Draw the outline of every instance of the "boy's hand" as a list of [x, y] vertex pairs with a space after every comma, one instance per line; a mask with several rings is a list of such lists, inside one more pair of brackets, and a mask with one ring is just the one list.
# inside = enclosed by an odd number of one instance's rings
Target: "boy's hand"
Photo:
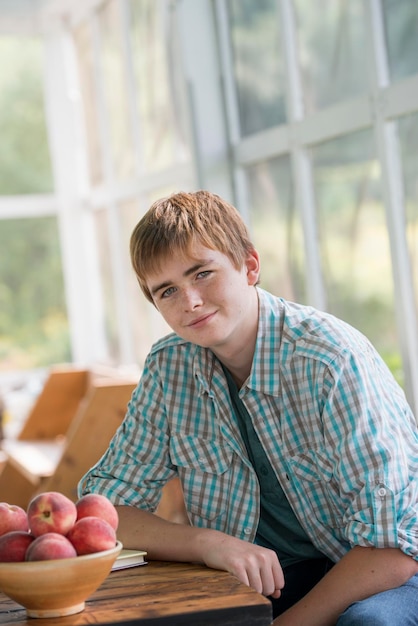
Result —
[[[284, 575], [277, 556], [274, 551], [230, 536], [217, 534], [214, 541], [209, 540], [203, 552], [204, 563], [210, 568], [225, 570], [231, 573], [244, 583], [263, 595], [278, 598], [284, 585]], [[206, 535], [205, 543], [208, 538]]]

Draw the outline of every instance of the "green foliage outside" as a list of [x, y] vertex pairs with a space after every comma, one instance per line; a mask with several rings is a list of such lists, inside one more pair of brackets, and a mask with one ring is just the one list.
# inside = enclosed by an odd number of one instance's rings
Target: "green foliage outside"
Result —
[[50, 192], [53, 186], [44, 110], [42, 75], [43, 61], [42, 57], [43, 49], [40, 42], [36, 39], [0, 38], [0, 64], [2, 69], [0, 75], [0, 195], [28, 194]]
[[56, 219], [48, 217], [42, 218], [11, 220], [1, 220], [0, 225], [0, 243], [1, 257], [0, 280], [0, 369], [4, 370], [39, 367], [70, 360], [70, 351], [63, 282]]
[[[57, 223], [54, 217], [33, 218], [0, 220], [0, 370], [28, 369], [70, 360], [70, 347]], [[51, 192], [53, 186], [45, 120], [42, 80], [43, 63], [41, 42], [33, 39], [20, 39], [8, 37], [0, 39], [0, 135], [0, 195], [5, 196], [45, 193]]]

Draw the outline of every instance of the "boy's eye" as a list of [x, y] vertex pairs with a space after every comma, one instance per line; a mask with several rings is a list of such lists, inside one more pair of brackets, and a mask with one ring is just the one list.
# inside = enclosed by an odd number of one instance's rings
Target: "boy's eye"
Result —
[[168, 297], [174, 293], [175, 289], [174, 287], [169, 287], [161, 293], [161, 298], [165, 298]]
[[211, 272], [209, 270], [205, 270], [203, 271], [202, 271], [197, 274], [197, 278], [204, 278], [209, 275], [210, 275]]

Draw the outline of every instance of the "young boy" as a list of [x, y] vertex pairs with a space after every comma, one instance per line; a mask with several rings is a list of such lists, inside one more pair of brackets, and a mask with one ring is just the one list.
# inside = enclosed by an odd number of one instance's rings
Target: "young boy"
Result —
[[[156, 343], [151, 350], [124, 420], [104, 456], [81, 480], [79, 493], [102, 492], [117, 505], [120, 517], [119, 536], [126, 548], [144, 548], [151, 559], [203, 562], [209, 567], [226, 570], [272, 600], [276, 625], [418, 625], [418, 435], [416, 422], [399, 386], [367, 339], [350, 326], [328, 314], [275, 297], [259, 288], [260, 258], [236, 209], [211, 192], [179, 193], [154, 203], [132, 232], [130, 257], [141, 288], [174, 332]], [[189, 523], [171, 523], [154, 514], [164, 485], [175, 476], [180, 477]]]

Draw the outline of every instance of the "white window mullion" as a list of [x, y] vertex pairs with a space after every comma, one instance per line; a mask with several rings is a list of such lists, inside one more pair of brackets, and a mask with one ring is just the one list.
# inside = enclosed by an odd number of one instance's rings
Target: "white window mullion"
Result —
[[112, 153], [112, 146], [110, 132], [110, 115], [106, 105], [105, 90], [103, 68], [100, 62], [102, 55], [101, 35], [98, 15], [96, 13], [92, 20], [93, 50], [95, 84], [97, 99], [98, 122], [101, 148], [105, 195], [108, 199], [106, 204], [108, 233], [110, 249], [109, 251], [116, 316], [117, 331], [120, 351], [120, 360], [125, 363], [133, 363], [135, 359], [127, 305], [127, 292], [126, 277], [123, 266], [121, 251], [120, 223], [116, 198], [116, 183]]
[[220, 62], [223, 86], [226, 113], [228, 124], [228, 134], [231, 145], [236, 145], [240, 140], [240, 129], [238, 100], [236, 90], [236, 85], [233, 73], [233, 60], [230, 40], [231, 40], [229, 16], [226, 4], [226, 0], [216, 0], [215, 5], [216, 24], [217, 28]]
[[227, 0], [215, 0], [214, 8], [217, 34], [218, 53], [220, 60], [221, 85], [226, 123], [226, 135], [228, 143], [229, 165], [232, 174], [234, 202], [250, 228], [250, 211], [247, 178], [241, 162], [240, 155], [236, 151], [242, 144], [239, 115], [239, 110], [235, 79], [233, 69], [233, 55], [231, 45], [230, 21], [227, 6]]
[[122, 41], [122, 57], [125, 68], [128, 110], [129, 116], [129, 123], [131, 130], [132, 143], [134, 152], [135, 164], [135, 173], [139, 176], [144, 174], [143, 150], [142, 149], [141, 138], [140, 117], [138, 113], [139, 109], [137, 98], [137, 93], [133, 57], [133, 51], [131, 41], [130, 23], [131, 23], [130, 5], [127, 0], [120, 0], [121, 21], [123, 30]]
[[17, 195], [13, 196], [0, 196], [0, 219], [34, 218], [38, 217], [55, 216], [58, 214], [58, 200], [54, 194], [26, 194], [22, 196]]
[[64, 26], [46, 37], [46, 53], [45, 94], [47, 123], [55, 186], [58, 223], [60, 235], [63, 268], [73, 361], [79, 363], [88, 363], [102, 358], [105, 350], [104, 328], [102, 316], [102, 304], [98, 284], [97, 252], [92, 239], [90, 216], [85, 209], [86, 177], [85, 146], [83, 140], [79, 97], [79, 89], [74, 51], [70, 35]]
[[312, 168], [311, 160], [307, 146], [302, 144], [298, 135], [297, 126], [304, 116], [302, 89], [297, 51], [297, 37], [294, 10], [291, 0], [278, 0], [281, 22], [281, 28], [284, 52], [287, 107], [289, 130], [290, 151], [293, 171], [295, 190], [295, 203], [300, 210], [304, 229], [307, 276], [307, 298], [311, 304], [321, 309], [326, 309], [326, 298], [321, 268], [319, 252], [315, 201]]

